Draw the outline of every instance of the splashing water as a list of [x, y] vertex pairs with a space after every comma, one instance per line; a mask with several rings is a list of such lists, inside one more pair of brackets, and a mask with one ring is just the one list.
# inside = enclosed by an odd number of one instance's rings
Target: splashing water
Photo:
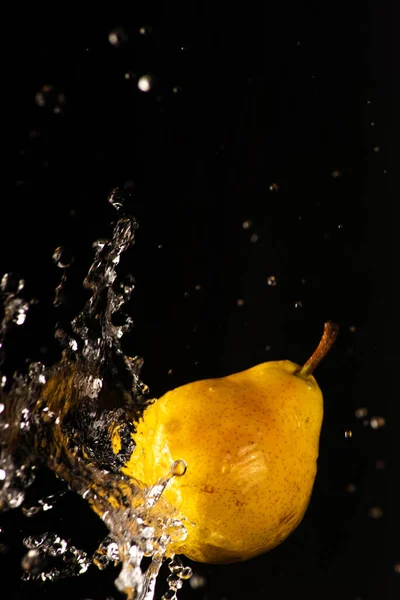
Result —
[[[52, 580], [85, 573], [91, 564], [103, 570], [110, 564], [122, 566], [114, 585], [130, 599], [149, 600], [153, 598], [158, 574], [164, 560], [169, 559], [168, 589], [163, 598], [174, 600], [184, 580], [190, 578], [192, 572], [173, 553], [173, 544], [186, 538], [186, 530], [183, 522], [163, 499], [163, 492], [171, 478], [184, 476], [186, 469], [185, 461], [176, 461], [165, 476], [148, 487], [121, 474], [120, 469], [134, 451], [134, 423], [149, 403], [148, 388], [139, 378], [143, 360], [137, 356], [126, 356], [121, 345], [122, 336], [133, 326], [132, 318], [120, 311], [134, 290], [134, 279], [130, 274], [123, 279], [118, 276], [117, 269], [122, 254], [135, 243], [136, 219], [123, 214], [123, 194], [117, 189], [110, 194], [109, 203], [120, 213], [111, 239], [97, 240], [93, 245], [96, 254], [83, 284], [91, 295], [82, 310], [71, 322], [71, 335], [59, 328], [54, 332], [62, 347], [62, 359], [50, 368], [39, 362], [31, 363], [27, 376], [15, 375], [11, 382], [0, 374], [0, 511], [21, 507], [25, 516], [32, 517], [51, 508], [57, 499], [54, 495], [43, 498], [34, 506], [24, 506], [26, 491], [35, 479], [35, 471], [43, 465], [51, 469], [74, 491], [86, 500], [107, 526], [109, 533], [91, 557], [54, 533], [49, 532], [25, 538], [24, 544], [28, 550], [22, 561], [25, 580]], [[20, 296], [24, 286], [24, 281], [7, 274], [1, 279], [4, 313], [0, 328], [0, 352], [5, 338], [13, 324], [22, 325], [31, 303]], [[63, 273], [55, 294], [54, 305], [63, 304], [67, 268], [74, 262], [61, 247], [55, 250], [53, 259]], [[112, 447], [113, 434], [116, 430], [121, 441], [118, 449]], [[144, 556], [152, 560], [144, 572], [142, 563]]]

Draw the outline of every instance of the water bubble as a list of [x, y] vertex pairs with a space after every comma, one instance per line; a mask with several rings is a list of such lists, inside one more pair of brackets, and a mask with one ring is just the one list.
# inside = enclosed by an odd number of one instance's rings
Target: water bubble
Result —
[[370, 421], [370, 425], [372, 429], [377, 429], [381, 428], [385, 426], [385, 418], [383, 417], [372, 417]]
[[57, 267], [64, 269], [70, 267], [74, 260], [74, 258], [68, 249], [60, 246], [54, 250], [52, 257], [53, 261], [56, 263]]
[[360, 407], [355, 410], [355, 414], [356, 418], [360, 418], [358, 419], [365, 418], [368, 414], [368, 409], [365, 407]]
[[352, 438], [353, 433], [352, 432], [351, 430], [346, 430], [344, 433], [345, 438]]
[[149, 92], [152, 88], [154, 84], [154, 78], [151, 74], [147, 74], [141, 76], [138, 81], [138, 89], [143, 92]]
[[245, 220], [242, 224], [243, 229], [247, 230], [251, 228], [253, 224], [251, 220]]
[[275, 287], [277, 284], [276, 277], [273, 275], [267, 277], [267, 284], [272, 287]]

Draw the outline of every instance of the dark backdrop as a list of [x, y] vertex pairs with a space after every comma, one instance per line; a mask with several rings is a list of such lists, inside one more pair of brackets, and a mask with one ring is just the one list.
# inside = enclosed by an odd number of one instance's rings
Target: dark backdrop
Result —
[[[302, 363], [317, 344], [325, 319], [335, 319], [341, 327], [339, 342], [317, 372], [326, 407], [317, 480], [310, 508], [298, 530], [279, 548], [245, 564], [216, 567], [193, 565], [195, 572], [205, 575], [206, 586], [195, 591], [186, 583], [180, 599], [288, 598], [371, 600], [395, 598], [400, 576], [394, 568], [400, 561], [396, 487], [399, 465], [394, 448], [399, 415], [395, 376], [398, 354], [394, 291], [399, 254], [390, 180], [394, 54], [392, 43], [390, 2], [358, 3], [287, 2], [256, 9], [249, 6], [194, 9], [189, 3], [156, 9], [133, 5], [118, 17], [93, 13], [91, 20], [72, 13], [21, 15], [8, 26], [6, 98], [10, 105], [3, 114], [3, 127], [12, 129], [3, 146], [11, 162], [5, 173], [10, 189], [2, 193], [0, 270], [19, 272], [26, 282], [26, 297], [38, 299], [25, 325], [8, 338], [6, 370], [24, 369], [25, 359], [55, 361], [59, 351], [52, 337], [56, 320], [74, 315], [85, 298], [80, 284], [92, 259], [91, 242], [110, 233], [115, 214], [106, 199], [115, 185], [129, 191], [131, 211], [140, 222], [136, 246], [124, 259], [124, 267], [135, 275], [137, 286], [129, 308], [136, 325], [124, 342], [127, 352], [145, 357], [143, 377], [154, 396], [193, 379], [224, 375], [264, 361], [286, 358]], [[17, 511], [2, 516], [3, 541], [9, 550], [0, 556], [2, 586], [9, 582], [8, 598], [117, 598], [113, 571], [91, 571], [82, 578], [44, 587], [19, 583], [22, 537], [33, 531], [53, 530], [69, 536], [76, 545], [89, 550], [105, 535], [103, 527], [85, 504], [71, 494], [56, 509], [29, 521]], [[69, 305], [60, 316], [52, 307], [52, 296], [61, 274], [52, 261], [53, 249], [64, 244], [75, 257], [67, 289]], [[387, 422], [377, 431], [354, 415], [360, 406]], [[56, 485], [51, 476], [42, 474], [32, 492], [38, 496]], [[152, 73], [152, 87], [148, 93], [137, 90], [139, 77]], [[369, 515], [373, 507], [383, 509], [381, 519]], [[118, 44], [108, 41], [114, 31]], [[274, 275], [276, 286], [267, 284]]]

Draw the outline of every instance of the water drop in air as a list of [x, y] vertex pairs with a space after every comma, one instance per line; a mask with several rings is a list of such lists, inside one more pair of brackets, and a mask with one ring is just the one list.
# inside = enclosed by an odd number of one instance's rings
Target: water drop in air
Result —
[[149, 92], [152, 88], [154, 81], [152, 76], [148, 74], [140, 77], [138, 81], [138, 89], [143, 92]]

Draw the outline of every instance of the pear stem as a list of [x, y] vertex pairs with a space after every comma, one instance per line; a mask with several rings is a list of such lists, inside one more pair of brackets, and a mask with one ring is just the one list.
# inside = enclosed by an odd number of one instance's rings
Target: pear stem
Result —
[[324, 330], [320, 341], [316, 349], [312, 355], [303, 366], [297, 374], [301, 377], [306, 377], [312, 374], [315, 369], [332, 347], [337, 337], [339, 329], [338, 325], [332, 321], [327, 321], [324, 325]]

